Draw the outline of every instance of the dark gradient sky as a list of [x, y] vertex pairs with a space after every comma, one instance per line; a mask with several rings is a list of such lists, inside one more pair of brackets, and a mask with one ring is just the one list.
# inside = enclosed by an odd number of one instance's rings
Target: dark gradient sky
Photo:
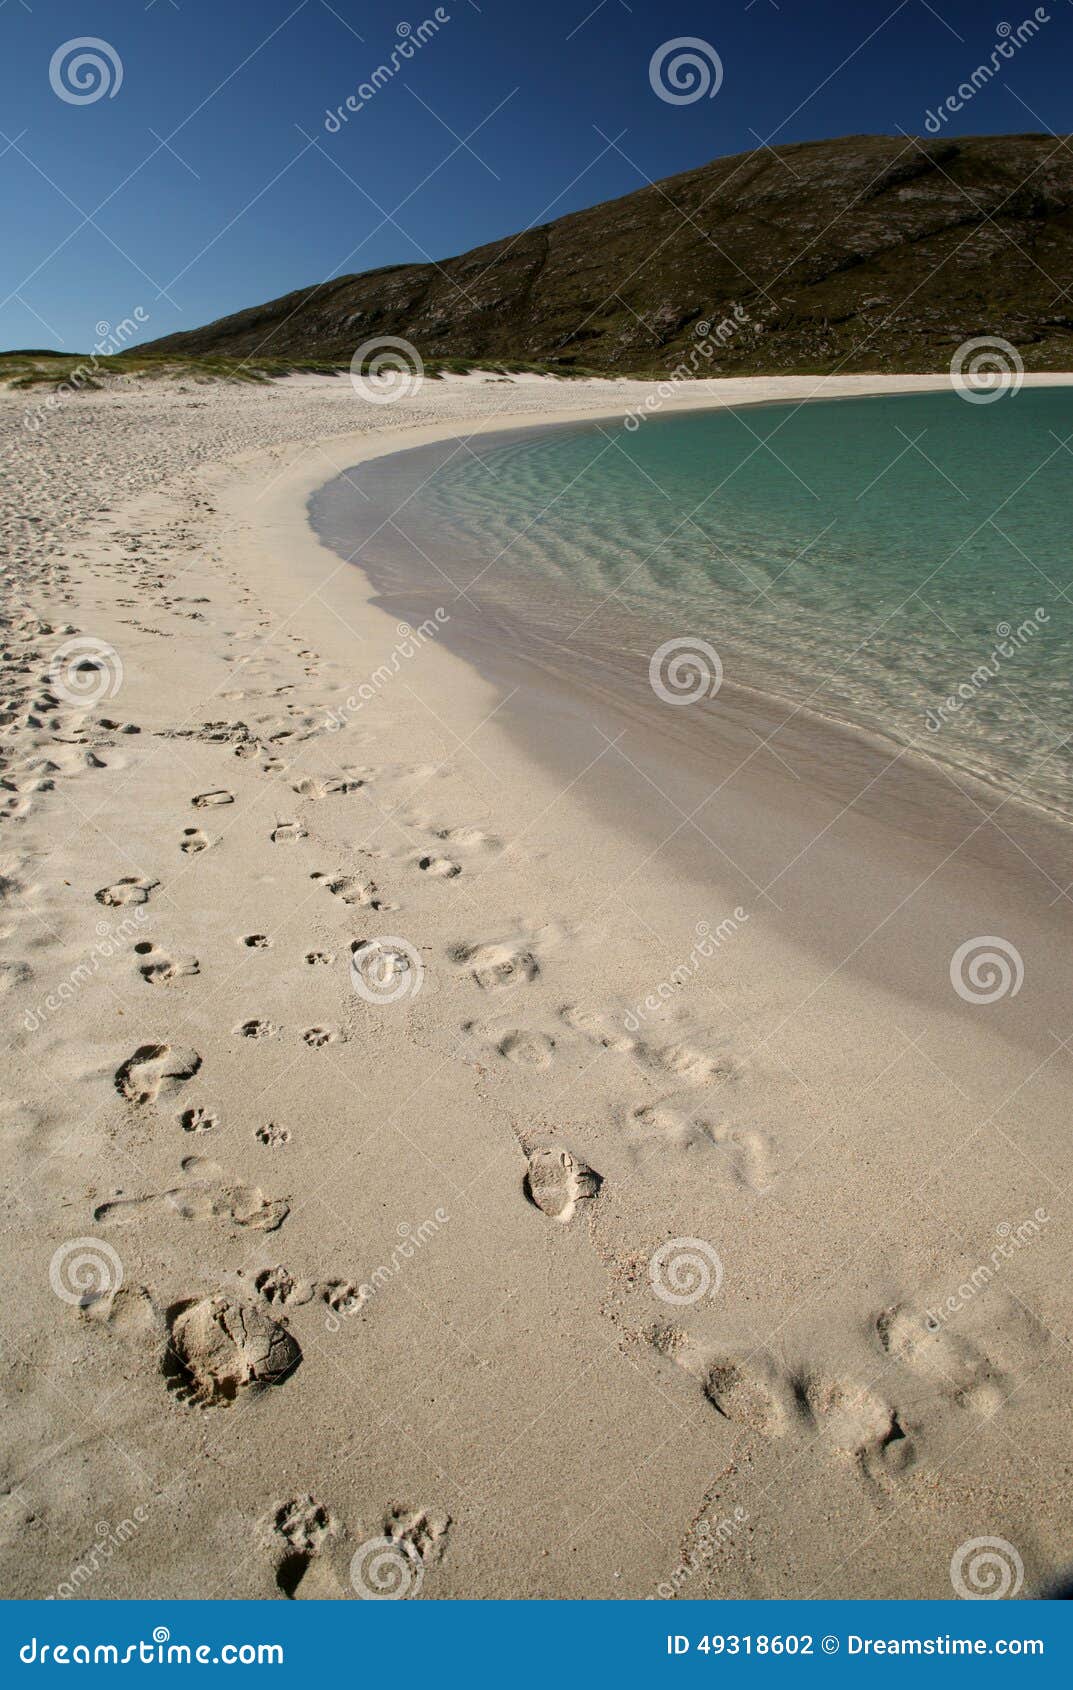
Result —
[[[149, 339], [334, 275], [416, 258], [443, 257], [723, 155], [756, 146], [865, 132], [922, 132], [926, 116], [992, 53], [998, 25], [1033, 16], [1027, 0], [1002, 10], [971, 0], [738, 0], [715, 6], [683, 0], [444, 0], [449, 20], [338, 134], [325, 132], [324, 117], [390, 56], [400, 22], [416, 27], [436, 5], [397, 0], [23, 0], [0, 0], [0, 179], [4, 235], [0, 287], [0, 346], [91, 347], [98, 322], [115, 323], [142, 308]], [[946, 128], [950, 134], [1070, 130], [1071, 0], [1047, 0], [1048, 22]], [[725, 69], [718, 95], [687, 105], [666, 104], [649, 86], [649, 59], [662, 42], [691, 35], [712, 44]], [[117, 96], [77, 106], [60, 99], [50, 86], [50, 60], [60, 44], [82, 35], [103, 38], [123, 61]]]

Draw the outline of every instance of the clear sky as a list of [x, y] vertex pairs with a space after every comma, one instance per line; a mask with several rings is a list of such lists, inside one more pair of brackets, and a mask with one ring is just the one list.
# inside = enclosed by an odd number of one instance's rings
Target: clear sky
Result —
[[[355, 113], [332, 134], [324, 119], [391, 57], [392, 48], [437, 10], [423, 0], [0, 0], [0, 187], [3, 239], [0, 273], [0, 346], [87, 350], [98, 338], [97, 325], [145, 313], [145, 339], [172, 332], [334, 275], [401, 261], [447, 256], [726, 154], [770, 144], [866, 132], [925, 132], [925, 119], [992, 53], [1000, 27], [1034, 16], [1034, 3], [948, 0], [588, 0], [443, 0], [444, 21]], [[1071, 130], [1072, 0], [1046, 0], [1047, 19], [943, 129], [950, 134]], [[710, 45], [724, 70], [716, 96], [676, 105], [658, 97], [648, 79], [651, 56], [666, 41], [690, 35]], [[53, 56], [66, 42], [88, 35], [106, 42], [123, 67], [117, 92], [79, 104], [61, 96], [63, 60], [49, 79]]]

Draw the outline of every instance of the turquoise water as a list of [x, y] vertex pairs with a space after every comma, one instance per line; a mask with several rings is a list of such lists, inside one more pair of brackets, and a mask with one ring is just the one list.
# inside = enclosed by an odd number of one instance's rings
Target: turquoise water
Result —
[[1025, 390], [988, 404], [971, 404], [955, 393], [764, 407], [647, 419], [632, 433], [617, 422], [479, 441], [448, 457], [409, 501], [399, 521], [423, 549], [445, 560], [455, 582], [543, 581], [548, 593], [635, 612], [672, 634], [701, 636], [719, 651], [726, 677], [872, 729], [1073, 816], [1073, 759], [1063, 741], [1073, 733], [1073, 621], [1066, 592], [1073, 584], [1073, 438], [1073, 389]]

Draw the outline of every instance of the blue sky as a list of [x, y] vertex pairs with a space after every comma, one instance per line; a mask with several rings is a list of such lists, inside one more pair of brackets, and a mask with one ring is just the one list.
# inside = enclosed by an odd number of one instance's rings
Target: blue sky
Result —
[[[926, 116], [992, 52], [998, 25], [1032, 16], [1031, 0], [1015, 0], [1005, 11], [970, 0], [732, 0], [720, 5], [660, 0], [443, 0], [447, 20], [335, 135], [325, 131], [325, 117], [389, 58], [401, 24], [417, 28], [437, 7], [417, 0], [0, 0], [0, 183], [4, 236], [0, 283], [0, 347], [49, 346], [85, 351], [98, 337], [96, 326], [144, 312], [150, 339], [328, 277], [401, 261], [444, 257], [764, 140], [772, 144], [862, 132], [922, 132]], [[949, 134], [1070, 130], [1071, 0], [1046, 0], [1049, 21], [945, 129]], [[681, 35], [708, 42], [723, 65], [718, 95], [678, 106], [656, 97], [648, 65], [659, 45]], [[116, 95], [77, 105], [58, 96], [49, 80], [52, 56], [65, 42], [88, 35], [107, 42], [123, 65]]]

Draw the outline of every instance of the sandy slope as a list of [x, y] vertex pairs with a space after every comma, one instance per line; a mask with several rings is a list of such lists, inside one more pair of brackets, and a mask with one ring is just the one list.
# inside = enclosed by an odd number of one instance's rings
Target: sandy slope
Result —
[[[778, 901], [750, 896], [723, 853], [686, 863], [622, 821], [628, 798], [522, 752], [501, 695], [429, 634], [413, 649], [349, 569], [309, 534], [303, 498], [393, 431], [621, 408], [643, 395], [629, 384], [433, 383], [404, 406], [363, 407], [343, 382], [86, 396], [61, 409], [27, 442], [22, 399], [0, 400], [7, 569], [3, 960], [5, 1073], [3, 1592], [26, 1596], [346, 1596], [380, 1575], [434, 1596], [710, 1594], [948, 1595], [951, 1557], [971, 1538], [1002, 1536], [1037, 1589], [1066, 1554], [1070, 1422], [1065, 927], [1061, 898], [1016, 848], [984, 878], [969, 858], [943, 864], [929, 839], [832, 819], [801, 882], [788, 853]], [[934, 989], [959, 935], [1004, 933], [1013, 922], [1027, 963], [1024, 992], [989, 1009]], [[832, 961], [809, 937], [809, 888], [836, 878], [899, 952], [896, 981], [867, 966], [868, 926]], [[76, 631], [112, 646], [123, 667], [119, 689], [84, 705], [71, 699], [99, 677], [49, 667]], [[734, 788], [747, 869], [755, 869], [778, 795], [769, 770]], [[377, 1003], [353, 989], [351, 949], [387, 935], [403, 942]], [[806, 393], [812, 382], [724, 383], [729, 398]], [[653, 1015], [636, 1009], [684, 964], [689, 978]], [[697, 934], [746, 909], [713, 953]], [[807, 805], [787, 776], [779, 800], [805, 825]], [[697, 1255], [714, 1280], [699, 1298], [686, 1259]], [[914, 386], [851, 378], [840, 392]], [[929, 1331], [923, 1317], [952, 1297], [958, 1304]]]

